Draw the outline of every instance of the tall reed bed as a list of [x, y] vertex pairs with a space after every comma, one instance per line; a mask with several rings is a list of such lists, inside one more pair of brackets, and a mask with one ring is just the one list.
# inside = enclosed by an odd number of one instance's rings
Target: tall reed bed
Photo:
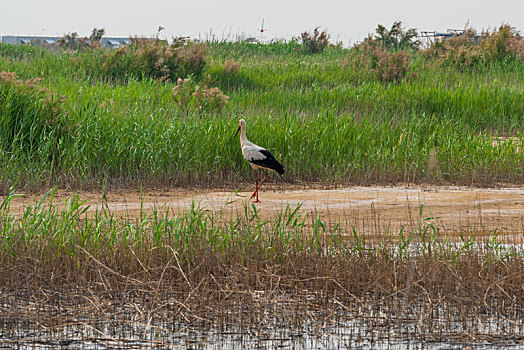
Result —
[[[414, 77], [394, 84], [384, 84], [355, 65], [348, 50], [330, 46], [320, 55], [305, 55], [294, 42], [262, 45], [235, 43], [208, 44], [207, 64], [196, 84], [219, 88], [230, 97], [228, 105], [218, 113], [198, 110], [181, 111], [173, 99], [174, 82], [131, 76], [120, 80], [105, 76], [101, 68], [104, 53], [100, 51], [54, 52], [36, 48], [0, 46], [0, 71], [15, 72], [20, 79], [43, 78], [40, 83], [65, 98], [60, 105], [67, 132], [55, 140], [61, 149], [54, 161], [31, 161], [22, 156], [17, 148], [0, 150], [1, 176], [4, 191], [19, 177], [19, 183], [36, 189], [55, 184], [79, 188], [97, 186], [107, 183], [128, 186], [144, 185], [221, 186], [241, 183], [251, 178], [239, 152], [238, 141], [231, 138], [237, 121], [241, 116], [248, 121], [248, 137], [253, 141], [269, 148], [288, 169], [284, 180], [292, 182], [352, 183], [421, 181], [476, 184], [523, 181], [522, 130], [524, 111], [522, 60], [494, 62], [465, 70], [435, 64], [419, 55], [411, 61]], [[492, 146], [494, 136], [513, 136], [515, 141]], [[428, 168], [428, 155], [431, 151], [437, 161]], [[35, 145], [34, 152], [46, 153], [44, 146]], [[1, 100], [3, 111], [9, 102], [3, 96]]]

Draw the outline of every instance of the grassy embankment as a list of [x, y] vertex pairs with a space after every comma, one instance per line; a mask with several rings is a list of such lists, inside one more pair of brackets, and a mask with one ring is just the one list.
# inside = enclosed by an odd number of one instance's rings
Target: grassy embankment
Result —
[[[30, 116], [40, 102], [30, 102], [24, 117], [28, 126], [23, 130], [24, 143], [2, 135], [0, 179], [5, 190], [20, 176], [19, 184], [38, 189], [54, 185], [84, 188], [108, 183], [118, 185], [234, 186], [251, 180], [252, 175], [241, 156], [237, 139], [231, 139], [238, 119], [242, 116], [248, 121], [248, 138], [270, 149], [288, 169], [283, 181], [297, 183], [363, 183], [426, 182], [492, 185], [500, 182], [521, 183], [523, 179], [522, 132], [524, 123], [523, 60], [509, 60], [464, 68], [441, 65], [417, 53], [409, 64], [416, 77], [392, 84], [383, 84], [367, 71], [359, 67], [346, 49], [330, 47], [321, 55], [306, 55], [294, 44], [252, 45], [237, 43], [208, 44], [209, 53], [199, 82], [218, 87], [230, 97], [229, 104], [218, 113], [191, 110], [186, 117], [172, 99], [174, 83], [163, 83], [150, 79], [108, 79], [101, 68], [103, 53], [96, 51], [57, 53], [35, 48], [0, 46], [0, 71], [15, 72], [22, 80], [39, 77], [41, 85], [65, 97], [53, 118], [60, 120], [60, 125]], [[493, 147], [492, 136], [514, 136], [518, 140]], [[6, 125], [16, 118], [16, 108], [14, 113], [3, 117], [4, 129], [14, 128]], [[4, 99], [3, 110], [25, 101]], [[428, 166], [429, 152], [434, 152], [437, 161]], [[240, 67], [228, 70], [229, 59]], [[33, 129], [45, 131], [34, 134]]]

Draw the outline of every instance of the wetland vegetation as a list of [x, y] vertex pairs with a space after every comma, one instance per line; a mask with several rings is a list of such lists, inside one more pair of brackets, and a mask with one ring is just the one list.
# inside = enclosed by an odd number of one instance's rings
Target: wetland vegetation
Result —
[[[413, 33], [396, 24], [350, 48], [322, 43], [329, 38], [317, 32], [289, 42], [258, 44], [235, 42], [198, 43], [179, 38], [172, 43], [139, 39], [121, 50], [104, 50], [94, 45], [55, 50], [32, 46], [0, 46], [0, 185], [3, 196], [0, 207], [0, 341], [26, 345], [41, 341], [55, 346], [111, 344], [134, 346], [210, 346], [231, 333], [258, 344], [281, 335], [283, 345], [308, 346], [332, 333], [330, 347], [376, 344], [444, 344], [518, 345], [524, 343], [524, 251], [521, 245], [502, 244], [496, 230], [482, 239], [476, 237], [474, 227], [449, 235], [421, 210], [417, 230], [389, 232], [372, 241], [358, 231], [324, 219], [329, 213], [303, 214], [299, 205], [287, 207], [270, 219], [261, 217], [255, 205], [245, 203], [243, 213], [228, 217], [220, 210], [206, 210], [195, 203], [189, 211], [173, 212], [168, 206], [140, 211], [139, 217], [115, 216], [107, 205], [91, 213], [81, 196], [72, 196], [64, 207], [53, 204], [54, 188], [98, 191], [105, 202], [108, 188], [227, 187], [232, 191], [252, 179], [233, 134], [239, 118], [247, 119], [249, 139], [266, 146], [286, 167], [285, 183], [326, 185], [422, 183], [499, 186], [523, 184], [524, 66], [524, 39], [512, 28], [504, 25], [476, 41], [474, 31], [420, 49]], [[10, 205], [20, 191], [47, 193], [18, 213]], [[205, 339], [183, 341], [172, 334], [195, 331]], [[55, 338], [73, 340], [69, 343], [52, 343]]]

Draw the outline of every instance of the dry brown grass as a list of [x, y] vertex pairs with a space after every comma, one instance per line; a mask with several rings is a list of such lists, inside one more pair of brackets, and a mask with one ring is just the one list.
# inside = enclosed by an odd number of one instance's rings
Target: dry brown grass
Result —
[[401, 256], [386, 246], [353, 251], [339, 248], [335, 254], [325, 254], [327, 240], [315, 251], [298, 253], [281, 241], [273, 242], [274, 252], [267, 257], [258, 252], [268, 250], [266, 237], [259, 243], [245, 245], [241, 241], [231, 242], [221, 253], [202, 242], [195, 241], [188, 249], [191, 253], [187, 255], [168, 246], [135, 248], [121, 244], [110, 251], [78, 248], [74, 257], [64, 254], [58, 257], [52, 244], [42, 247], [24, 247], [21, 243], [12, 256], [3, 255], [0, 298], [3, 324], [34, 319], [40, 327], [50, 328], [63, 326], [73, 318], [94, 326], [101, 321], [164, 325], [169, 322], [208, 326], [257, 328], [262, 324], [274, 325], [280, 322], [300, 328], [319, 321], [319, 314], [324, 324], [352, 319], [367, 320], [378, 324], [386, 322], [393, 328], [413, 323], [421, 327], [420, 333], [429, 338], [456, 336], [458, 340], [470, 342], [488, 336], [501, 338], [500, 329], [485, 335], [482, 325], [490, 319], [514, 326], [504, 332], [504, 337], [517, 336], [524, 328], [522, 321], [524, 297], [524, 259], [516, 256], [501, 259], [482, 250], [472, 249], [456, 258], [459, 248], [451, 248], [443, 255], [430, 250], [424, 253], [420, 251]]

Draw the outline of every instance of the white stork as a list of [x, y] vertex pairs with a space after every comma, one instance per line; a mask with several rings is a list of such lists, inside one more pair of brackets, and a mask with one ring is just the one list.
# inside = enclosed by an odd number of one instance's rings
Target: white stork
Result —
[[[284, 168], [269, 151], [248, 141], [246, 137], [246, 123], [244, 119], [240, 119], [238, 128], [235, 134], [235, 137], [240, 130], [240, 142], [243, 156], [248, 161], [255, 171], [256, 181], [256, 186], [255, 190], [249, 199], [256, 197], [255, 203], [259, 203], [258, 195], [258, 191], [267, 178], [267, 174], [265, 169], [270, 169], [275, 171], [280, 174], [284, 174]], [[258, 185], [258, 176], [257, 169], [261, 169], [265, 176], [264, 180]]]

